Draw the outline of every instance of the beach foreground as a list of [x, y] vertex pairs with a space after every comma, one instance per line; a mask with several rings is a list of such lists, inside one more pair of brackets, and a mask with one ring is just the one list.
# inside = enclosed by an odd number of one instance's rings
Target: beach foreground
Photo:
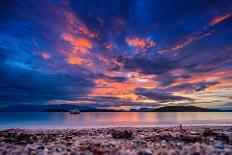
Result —
[[232, 154], [232, 126], [218, 126], [214, 127], [206, 126], [179, 126], [177, 127], [157, 127], [135, 128], [127, 128], [123, 127], [113, 128], [83, 129], [72, 129], [38, 130], [29, 130], [13, 129], [5, 130], [0, 132], [0, 154], [39, 154], [43, 155], [50, 154], [94, 154], [99, 155], [108, 154], [115, 155], [135, 155], [166, 154], [170, 155], [181, 154], [195, 154], [193, 155], [204, 154], [208, 155], [215, 154]]

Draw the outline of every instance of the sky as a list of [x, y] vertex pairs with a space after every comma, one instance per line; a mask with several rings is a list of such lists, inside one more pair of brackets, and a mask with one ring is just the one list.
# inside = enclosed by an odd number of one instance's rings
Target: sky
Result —
[[190, 105], [211, 108], [232, 109], [232, 0], [226, 0], [93, 0], [2, 0], [0, 4], [0, 107], [24, 104], [70, 104], [85, 105], [98, 108], [127, 109], [144, 107], [153, 108], [172, 105]]

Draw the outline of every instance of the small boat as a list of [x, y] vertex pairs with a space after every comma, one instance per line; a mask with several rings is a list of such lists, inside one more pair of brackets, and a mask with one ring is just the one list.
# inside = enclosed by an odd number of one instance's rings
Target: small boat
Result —
[[75, 110], [72, 110], [68, 113], [73, 114], [80, 114], [80, 111], [77, 109], [73, 109]]

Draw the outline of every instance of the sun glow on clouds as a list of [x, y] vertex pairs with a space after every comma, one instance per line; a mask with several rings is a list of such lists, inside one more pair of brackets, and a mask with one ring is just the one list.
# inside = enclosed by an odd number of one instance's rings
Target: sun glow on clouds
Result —
[[163, 54], [169, 51], [176, 51], [181, 49], [191, 44], [196, 41], [204, 38], [209, 36], [209, 34], [210, 36], [212, 32], [208, 33], [206, 33], [201, 35], [192, 37], [188, 39], [180, 44], [178, 44], [175, 46], [169, 49], [165, 50], [160, 50], [159, 53], [162, 54]]
[[101, 79], [99, 79], [95, 80], [96, 87], [93, 92], [92, 90], [91, 96], [114, 96], [120, 98], [124, 101], [143, 102], [143, 100], [139, 99], [137, 95], [135, 93], [134, 95], [134, 90], [138, 87], [150, 89], [156, 88], [156, 84], [155, 84], [152, 79], [154, 77], [149, 75], [148, 76], [144, 75], [139, 75], [139, 74], [135, 72], [131, 72], [132, 76], [126, 81], [122, 82], [113, 82], [109, 80]]
[[132, 38], [126, 38], [126, 41], [129, 46], [135, 47], [139, 49], [144, 50], [154, 47], [156, 44], [155, 42], [149, 39], [144, 39], [136, 37]]
[[79, 57], [71, 57], [67, 59], [67, 62], [70, 64], [87, 65], [85, 66], [92, 67], [93, 65], [93, 63], [89, 60], [83, 59]]
[[231, 17], [232, 15], [232, 13], [227, 13], [229, 14], [226, 14], [222, 16], [214, 18], [211, 22], [210, 25], [214, 25], [219, 23]]
[[[222, 85], [225, 82], [227, 81], [228, 83], [230, 80], [230, 78], [229, 78], [232, 73], [232, 71], [228, 70], [224, 70], [226, 71], [220, 71], [209, 73], [202, 74], [198, 75], [193, 75], [191, 78], [178, 80], [174, 83], [170, 85], [173, 86], [177, 86], [183, 83], [196, 83], [204, 81], [207, 82], [219, 81], [223, 82]], [[217, 84], [217, 85], [221, 85], [222, 84]], [[214, 87], [213, 85], [212, 87]]]
[[[5, 29], [0, 36], [0, 71], [17, 70], [21, 69], [24, 76], [24, 70], [31, 71], [29, 75], [38, 75], [43, 80], [36, 82], [39, 78], [31, 79], [31, 83], [22, 83], [19, 78], [4, 72], [7, 77], [0, 78], [0, 82], [4, 83], [8, 82], [9, 87], [19, 91], [12, 94], [22, 94], [22, 90], [29, 93], [28, 88], [38, 88], [33, 84], [45, 82], [43, 88], [34, 94], [25, 97], [26, 100], [32, 96], [48, 96], [43, 94], [47, 88], [50, 94], [55, 93], [51, 98], [43, 98], [44, 102], [60, 101], [60, 103], [83, 104], [90, 104], [95, 103], [100, 104], [113, 103], [111, 108], [131, 108], [135, 106], [141, 107], [150, 105], [154, 107], [156, 103], [165, 105], [194, 103], [204, 106], [209, 105], [208, 101], [221, 100], [213, 103], [222, 104], [230, 101], [231, 91], [231, 53], [231, 44], [228, 39], [231, 35], [229, 30], [232, 13], [223, 8], [219, 9], [216, 16], [212, 17], [212, 12], [205, 10], [205, 12], [194, 12], [197, 8], [192, 8], [195, 18], [201, 16], [203, 22], [196, 23], [192, 18], [182, 18], [177, 15], [184, 14], [173, 6], [172, 15], [164, 17], [155, 6], [151, 6], [153, 14], [144, 14], [144, 19], [137, 11], [128, 11], [135, 6], [125, 1], [125, 9], [116, 1], [102, 4], [99, 0], [99, 14], [96, 10], [97, 6], [88, 4], [83, 1], [77, 1], [75, 6], [70, 6], [74, 3], [65, 3], [60, 6], [58, 1], [55, 6], [51, 1], [44, 1], [42, 9], [25, 7], [25, 12], [15, 13], [15, 18], [9, 18], [5, 15], [9, 21], [0, 24]], [[21, 23], [13, 20], [23, 16], [29, 20], [33, 19], [33, 24]], [[4, 79], [12, 79], [23, 85], [20, 89], [10, 81]], [[114, 7], [113, 12], [109, 11], [109, 16], [105, 14], [104, 8]], [[57, 67], [60, 74], [53, 77], [44, 73], [57, 73]], [[43, 78], [53, 82], [50, 87]], [[41, 17], [34, 16], [31, 12], [40, 13]], [[41, 73], [35, 72], [34, 68], [40, 68]], [[57, 81], [56, 77], [62, 77], [63, 82]], [[155, 12], [162, 17], [156, 19]], [[146, 7], [149, 2], [141, 1]], [[7, 91], [0, 89], [0, 95]], [[30, 31], [22, 29], [26, 25]], [[161, 3], [156, 3], [162, 7], [167, 8]], [[19, 33], [13, 36], [12, 30]], [[81, 7], [84, 9], [77, 9], [76, 6]], [[28, 45], [33, 44], [33, 49]], [[206, 17], [201, 15], [206, 13]], [[6, 99], [10, 96], [6, 94]], [[226, 24], [218, 24], [223, 22]], [[219, 51], [215, 49], [223, 49]]]
[[[159, 100], [153, 99], [143, 96], [136, 94], [135, 91], [137, 88], [141, 88], [149, 90], [160, 89], [166, 91], [167, 88], [160, 85], [159, 86], [159, 82], [154, 80], [157, 75], [144, 75], [139, 73], [139, 71], [135, 71], [131, 72], [123, 69], [123, 65], [116, 60], [111, 58], [110, 59], [98, 54], [91, 52], [93, 47], [92, 40], [99, 41], [98, 35], [100, 34], [91, 32], [73, 13], [67, 12], [66, 11], [65, 16], [68, 22], [67, 31], [63, 33], [63, 40], [69, 43], [73, 47], [68, 55], [67, 53], [68, 58], [65, 60], [71, 65], [78, 65], [85, 66], [89, 68], [99, 68], [94, 72], [106, 75], [110, 78], [98, 78], [94, 80], [95, 84], [92, 90], [87, 96], [91, 99], [99, 97], [115, 97], [119, 99], [114, 99], [108, 101], [110, 102], [129, 102], [150, 104], [160, 102]], [[224, 75], [224, 73], [213, 73], [210, 75], [195, 75], [190, 78], [186, 79], [181, 78], [169, 86], [176, 87], [181, 85], [184, 83], [193, 83], [193, 89], [197, 89], [197, 82], [204, 81], [214, 81], [219, 80], [223, 81], [221, 78], [221, 74]], [[154, 47], [158, 44], [151, 39], [147, 39], [136, 37], [126, 37], [125, 40], [130, 47], [134, 47], [138, 51], [145, 51]], [[181, 50], [196, 41], [204, 38], [210, 36], [212, 32], [203, 33], [199, 35], [194, 35], [185, 41], [169, 49], [159, 51], [160, 55], [166, 53], [164, 52]], [[186, 89], [181, 89], [176, 91], [171, 94], [173, 95], [186, 97], [187, 100], [193, 98], [197, 102], [205, 102], [207, 99], [203, 97], [201, 99], [198, 92]], [[211, 91], [217, 91], [223, 89], [223, 85], [220, 83], [215, 85], [209, 86], [206, 85], [206, 89], [204, 91], [210, 92]], [[210, 25], [214, 25], [230, 17], [232, 15], [227, 13], [227, 15], [213, 19]], [[109, 41], [107, 42], [101, 43], [105, 50], [109, 51], [113, 49], [113, 43]], [[112, 63], [116, 64], [120, 67], [120, 71], [117, 72], [108, 70], [107, 66], [111, 66]], [[79, 101], [69, 101], [69, 103], [82, 104], [95, 102], [91, 100], [81, 100]], [[93, 55], [102, 63], [101, 67], [94, 63]], [[127, 79], [124, 81], [112, 81], [111, 78], [120, 77]], [[184, 103], [186, 102], [177, 100], [178, 101], [173, 100], [172, 103]], [[43, 55], [44, 59], [50, 59], [50, 54], [49, 56]], [[182, 69], [180, 74], [184, 74], [186, 72]], [[214, 100], [214, 96], [210, 96], [210, 100]], [[224, 81], [227, 85], [232, 83]], [[103, 22], [101, 22], [101, 27], [103, 26]], [[169, 102], [163, 103], [166, 104], [170, 104]], [[174, 71], [172, 75], [175, 75]]]
[[71, 44], [73, 47], [72, 53], [74, 53], [74, 54], [79, 52], [82, 53], [87, 53], [90, 51], [88, 50], [92, 48], [92, 44], [87, 39], [79, 37], [79, 38], [76, 37], [72, 35], [64, 33], [66, 34], [63, 35], [63, 39]]
[[90, 41], [86, 39], [81, 37], [77, 37], [73, 35], [65, 33], [63, 36], [63, 39], [72, 45], [71, 53], [66, 53], [67, 57], [68, 55], [67, 62], [70, 64], [84, 65], [92, 68], [93, 64], [92, 60], [88, 59], [85, 58], [88, 57], [84, 55], [89, 54], [90, 51], [92, 47], [92, 45]]

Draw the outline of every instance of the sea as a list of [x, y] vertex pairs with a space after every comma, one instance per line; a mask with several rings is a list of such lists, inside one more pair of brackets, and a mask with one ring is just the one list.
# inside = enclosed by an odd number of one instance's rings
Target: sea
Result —
[[0, 130], [16, 128], [23, 129], [52, 129], [75, 128], [94, 128], [117, 127], [155, 127], [172, 126], [176, 126], [180, 124], [188, 126], [198, 126], [205, 125], [214, 126], [218, 125], [223, 126], [232, 126], [232, 112], [83, 112], [79, 114], [73, 114], [58, 112], [0, 112]]

